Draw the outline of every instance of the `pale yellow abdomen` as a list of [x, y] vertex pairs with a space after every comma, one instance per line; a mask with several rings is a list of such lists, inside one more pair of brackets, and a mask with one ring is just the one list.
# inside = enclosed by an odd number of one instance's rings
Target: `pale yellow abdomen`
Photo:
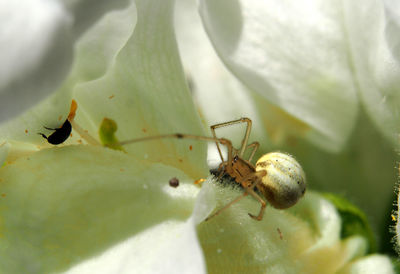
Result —
[[264, 170], [268, 173], [262, 178], [262, 183], [256, 186], [259, 190], [273, 207], [280, 209], [288, 208], [294, 205], [305, 193], [306, 187], [305, 173], [299, 163], [291, 156], [287, 154], [279, 152], [273, 152], [264, 155], [256, 162], [256, 171], [260, 171]]

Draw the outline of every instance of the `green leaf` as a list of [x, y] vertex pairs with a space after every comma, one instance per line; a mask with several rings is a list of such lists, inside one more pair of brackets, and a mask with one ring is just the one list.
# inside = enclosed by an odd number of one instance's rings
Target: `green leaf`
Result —
[[399, 274], [400, 272], [400, 262], [398, 258], [396, 257], [391, 257], [391, 262], [395, 271], [395, 273]]

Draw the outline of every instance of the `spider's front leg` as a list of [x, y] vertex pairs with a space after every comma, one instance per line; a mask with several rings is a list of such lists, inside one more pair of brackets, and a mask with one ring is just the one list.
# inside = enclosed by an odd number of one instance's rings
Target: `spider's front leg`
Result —
[[225, 161], [221, 163], [220, 164], [216, 173], [217, 175], [218, 173], [217, 180], [220, 180], [226, 172], [225, 171], [225, 167], [227, 166], [227, 162]]

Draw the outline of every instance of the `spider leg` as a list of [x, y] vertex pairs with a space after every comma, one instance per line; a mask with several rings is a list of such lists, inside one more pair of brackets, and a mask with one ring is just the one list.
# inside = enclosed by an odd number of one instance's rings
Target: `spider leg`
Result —
[[263, 216], [266, 205], [266, 202], [253, 190], [262, 180], [262, 176], [266, 175], [265, 174], [265, 171], [260, 171], [248, 175], [248, 176], [244, 177], [244, 181], [253, 178], [255, 178], [254, 182], [249, 186], [245, 186], [244, 183], [242, 184], [245, 189], [245, 192], [227, 204], [205, 219], [205, 221], [207, 221], [214, 217], [218, 215], [223, 211], [228, 208], [235, 203], [240, 201], [241, 199], [250, 194], [251, 195], [259, 201], [260, 201], [261, 205], [260, 211], [257, 217], [249, 213], [249, 216], [256, 220], [261, 220]]
[[[250, 217], [256, 220], [261, 221], [263, 217], [265, 208], [266, 206], [266, 202], [252, 189], [247, 189], [246, 191], [261, 203], [261, 207], [258, 215], [256, 216], [250, 213], [248, 213]], [[256, 180], [261, 182], [261, 178], [260, 178]]]
[[219, 166], [218, 170], [217, 171], [218, 176], [217, 177], [218, 180], [222, 178], [225, 173], [225, 166], [227, 166], [227, 162], [222, 162]]
[[243, 198], [249, 194], [246, 192], [244, 193], [233, 200], [227, 204], [223, 207], [218, 210], [214, 213], [206, 218], [205, 221], [207, 221], [214, 217], [218, 215], [223, 211], [228, 208], [235, 203], [239, 201]]
[[[254, 190], [255, 187], [262, 182], [262, 177], [266, 175], [266, 171], [261, 171], [250, 174], [244, 178], [243, 177], [242, 185], [245, 189], [246, 193], [250, 194], [252, 196], [261, 203], [261, 207], [258, 215], [256, 216], [250, 213], [248, 213], [250, 217], [254, 219], [259, 221], [262, 220], [264, 212], [266, 205], [266, 203]], [[254, 180], [252, 184], [250, 186], [246, 186], [244, 183], [251, 178]]]
[[108, 146], [119, 146], [131, 144], [146, 141], [156, 140], [163, 139], [169, 139], [167, 138], [174, 139], [172, 138], [179, 139], [189, 139], [203, 141], [213, 142], [217, 142], [228, 147], [228, 162], [232, 162], [232, 151], [233, 149], [231, 141], [227, 139], [223, 138], [218, 138], [202, 136], [187, 134], [176, 133], [174, 134], [167, 134], [163, 135], [151, 136], [140, 138], [133, 139], [120, 142], [111, 144]]
[[258, 149], [260, 144], [258, 143], [260, 142], [254, 142], [250, 144], [246, 147], [245, 152], [248, 149], [253, 148], [253, 149], [249, 157], [248, 161], [251, 162], [252, 158], [253, 158], [255, 153]]
[[[214, 138], [217, 138], [215, 131], [216, 128], [219, 128], [233, 125], [239, 123], [247, 123], [246, 129], [245, 133], [240, 150], [239, 156], [242, 157], [247, 145], [250, 133], [251, 132], [252, 122], [249, 118], [243, 117], [243, 118], [236, 120], [226, 122], [218, 124], [213, 125], [210, 127], [212, 134]], [[216, 141], [217, 148], [220, 155], [222, 161], [224, 161], [220, 148], [217, 142]]]

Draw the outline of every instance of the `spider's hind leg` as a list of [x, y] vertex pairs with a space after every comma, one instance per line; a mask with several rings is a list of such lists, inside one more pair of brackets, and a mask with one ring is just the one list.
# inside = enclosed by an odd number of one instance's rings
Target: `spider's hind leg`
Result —
[[261, 206], [260, 210], [257, 216], [254, 215], [250, 213], [248, 213], [250, 217], [256, 220], [261, 221], [263, 217], [266, 205], [265, 201], [259, 194], [255, 192], [254, 188], [259, 184], [262, 182], [262, 177], [266, 175], [266, 171], [259, 171], [250, 175], [252, 179], [253, 177], [254, 182], [249, 186], [245, 186], [243, 182], [242, 184], [246, 192], [247, 193], [254, 197], [254, 198], [260, 202]]
[[254, 190], [255, 187], [262, 182], [262, 178], [265, 174], [265, 171], [261, 171], [250, 174], [244, 178], [243, 182], [248, 182], [248, 180], [253, 179], [253, 183], [249, 186], [244, 183], [242, 183], [243, 188], [244, 186], [245, 192], [227, 204], [205, 219], [205, 221], [207, 221], [214, 217], [218, 215], [223, 211], [228, 208], [232, 205], [240, 201], [241, 199], [250, 194], [252, 196], [261, 203], [261, 207], [258, 215], [256, 216], [249, 213], [248, 213], [250, 217], [254, 219], [259, 221], [262, 220], [266, 205], [266, 203]]

